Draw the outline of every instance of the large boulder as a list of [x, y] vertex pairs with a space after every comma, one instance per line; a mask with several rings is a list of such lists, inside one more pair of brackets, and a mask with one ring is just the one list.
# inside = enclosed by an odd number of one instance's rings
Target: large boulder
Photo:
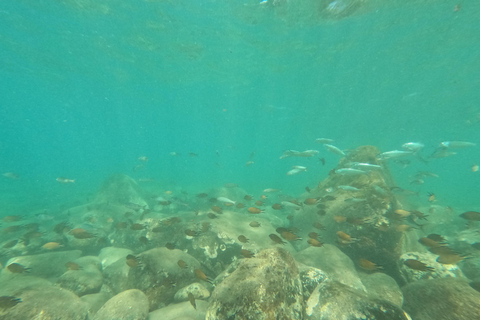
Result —
[[364, 274], [360, 273], [360, 275], [362, 282], [366, 287], [368, 296], [372, 299], [379, 299], [388, 301], [397, 306], [401, 307], [403, 304], [403, 294], [400, 288], [394, 279], [386, 274], [379, 272], [378, 273], [368, 274]]
[[100, 261], [97, 257], [91, 256], [85, 256], [73, 261], [75, 263], [81, 268], [78, 270], [68, 270], [58, 279], [57, 284], [63, 288], [71, 290], [79, 296], [82, 296], [88, 294], [98, 293], [103, 283], [103, 277], [100, 268], [101, 266]]
[[237, 268], [218, 285], [212, 293], [211, 302], [205, 319], [210, 320], [241, 319], [301, 319], [303, 314], [303, 302], [302, 285], [300, 280], [298, 268], [294, 259], [286, 250], [279, 248], [262, 250], [255, 258], [244, 259], [239, 263]]
[[148, 320], [205, 320], [206, 312], [208, 306], [208, 302], [200, 300], [196, 300], [195, 303], [196, 308], [189, 302], [184, 302], [171, 304], [163, 308], [152, 311], [149, 315]]
[[438, 279], [416, 281], [407, 285], [402, 288], [404, 295], [404, 309], [416, 320], [466, 320], [479, 319], [480, 311], [480, 293], [470, 287], [467, 280], [454, 278], [436, 278]]
[[106, 302], [98, 311], [93, 318], [93, 320], [143, 320], [147, 319], [149, 307], [148, 301], [144, 293], [139, 290], [133, 289], [131, 290], [127, 290], [118, 294]]

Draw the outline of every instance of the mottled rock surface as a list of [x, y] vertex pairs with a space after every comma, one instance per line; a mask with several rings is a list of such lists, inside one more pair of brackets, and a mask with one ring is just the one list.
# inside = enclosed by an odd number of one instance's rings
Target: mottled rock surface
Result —
[[144, 293], [139, 290], [133, 289], [131, 290], [127, 290], [118, 294], [106, 302], [98, 311], [92, 320], [143, 320], [147, 319], [149, 307], [148, 301]]
[[255, 258], [243, 259], [238, 265], [237, 269], [224, 279], [213, 291], [210, 305], [207, 312], [206, 320], [243, 319], [301, 319], [303, 315], [303, 306], [302, 285], [300, 280], [298, 268], [294, 259], [286, 250], [278, 248], [264, 250], [258, 253]]
[[325, 244], [323, 247], [309, 247], [295, 254], [296, 260], [306, 265], [314, 267], [321, 270], [327, 274], [330, 279], [338, 281], [353, 288], [365, 291], [365, 288], [359, 277], [352, 260], [334, 245]]
[[350, 320], [354, 319], [373, 320], [409, 320], [402, 309], [384, 300], [375, 300], [371, 299], [362, 291], [350, 287], [335, 281], [325, 281], [317, 287], [311, 295], [307, 302], [306, 312], [308, 319], [317, 320]]
[[467, 320], [480, 319], [480, 293], [470, 287], [467, 280], [452, 278], [440, 278], [429, 280], [423, 280], [411, 283], [402, 288], [404, 295], [404, 309], [411, 315], [414, 320]]
[[[403, 254], [400, 258], [399, 265], [400, 272], [403, 277], [407, 283], [414, 282], [420, 280], [425, 280], [437, 278], [457, 277], [464, 278], [463, 272], [461, 270], [457, 265], [449, 264], [442, 264], [437, 262], [436, 260], [438, 256], [433, 254], [429, 252], [424, 253], [412, 252]], [[425, 271], [415, 270], [405, 265], [404, 262], [409, 259], [418, 260], [430, 267], [435, 269], [430, 271]]]

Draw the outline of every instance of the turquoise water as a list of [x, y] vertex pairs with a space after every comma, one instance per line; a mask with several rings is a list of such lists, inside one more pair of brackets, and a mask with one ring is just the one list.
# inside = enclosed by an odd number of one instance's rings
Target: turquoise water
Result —
[[[341, 7], [327, 11], [328, 1], [203, 1], [25, 1], [7, 1], [0, 6], [0, 51], [2, 84], [0, 94], [1, 171], [18, 173], [19, 179], [0, 178], [2, 215], [22, 213], [78, 202], [96, 192], [102, 182], [113, 173], [126, 173], [136, 178], [150, 178], [166, 188], [181, 188], [192, 193], [234, 182], [255, 195], [265, 188], [279, 188], [293, 195], [301, 194], [306, 186], [316, 186], [338, 162], [338, 156], [329, 153], [313, 141], [320, 136], [335, 139], [334, 144], [344, 150], [371, 143], [383, 151], [399, 149], [404, 142], [419, 141], [426, 145], [425, 154], [431, 153], [442, 140], [480, 141], [479, 100], [480, 43], [477, 20], [480, 4], [474, 1], [360, 1], [353, 11], [343, 14]], [[420, 201], [426, 201], [426, 192], [435, 192], [441, 205], [478, 207], [479, 173], [471, 172], [471, 166], [480, 162], [479, 147], [461, 150], [454, 156], [424, 164], [415, 160], [405, 169], [392, 166], [398, 185], [422, 191]], [[285, 149], [319, 149], [327, 164], [323, 167], [317, 158], [278, 159]], [[441, 178], [428, 180], [421, 186], [410, 186], [408, 176], [420, 170], [435, 171]], [[309, 171], [295, 176], [285, 176], [292, 165], [306, 165]], [[150, 157], [144, 169], [133, 172], [140, 156]], [[61, 175], [75, 180], [75, 184], [59, 184], [55, 179]], [[171, 156], [169, 152], [179, 152], [182, 156]], [[248, 167], [244, 164], [250, 160], [256, 162]], [[198, 157], [187, 156], [189, 152], [197, 153]]]

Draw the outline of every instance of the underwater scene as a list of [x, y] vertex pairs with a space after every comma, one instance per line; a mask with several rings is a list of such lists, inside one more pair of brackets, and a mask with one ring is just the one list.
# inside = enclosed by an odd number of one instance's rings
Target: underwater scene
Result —
[[480, 24], [480, 1], [473, 0], [18, 0], [0, 3], [0, 306], [0, 320], [408, 320], [480, 320]]

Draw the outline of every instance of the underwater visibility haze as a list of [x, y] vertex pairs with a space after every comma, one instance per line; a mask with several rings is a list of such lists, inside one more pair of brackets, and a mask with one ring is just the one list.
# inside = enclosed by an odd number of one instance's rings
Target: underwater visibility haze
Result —
[[[19, 0], [0, 3], [0, 174], [0, 319], [231, 319], [474, 319], [480, 307], [480, 171], [480, 69], [479, 2], [471, 0], [256, 0], [230, 1], [116, 0]], [[438, 311], [450, 293], [447, 307], [452, 313]], [[344, 308], [333, 308], [331, 301], [342, 301]]]

